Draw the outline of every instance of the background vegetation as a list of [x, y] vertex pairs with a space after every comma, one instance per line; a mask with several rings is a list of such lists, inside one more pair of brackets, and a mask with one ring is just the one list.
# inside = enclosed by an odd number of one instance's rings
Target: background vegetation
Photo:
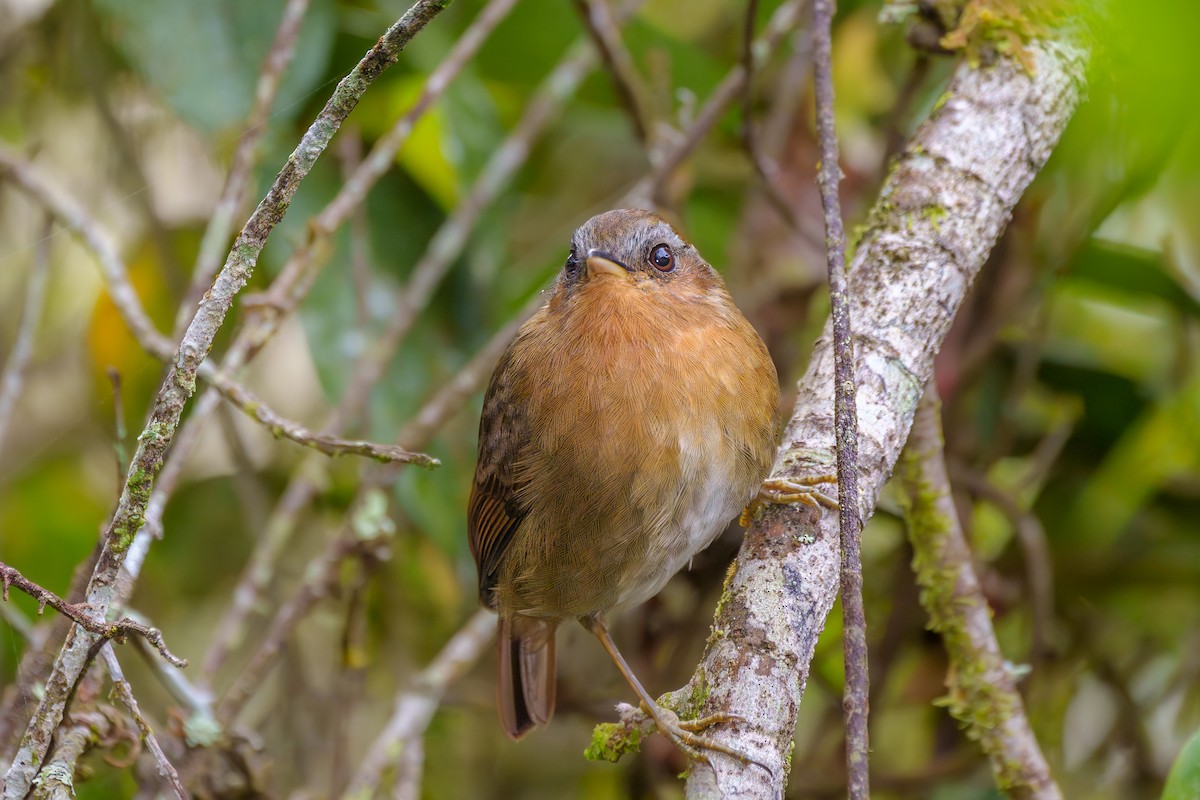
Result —
[[[1158, 798], [1169, 768], [1200, 720], [1200, 144], [1196, 10], [1162, 2], [1116, 9], [1113, 27], [1100, 30], [1089, 97], [995, 250], [938, 361], [951, 479], [1005, 654], [1019, 670], [1032, 721], [1066, 797]], [[220, 742], [197, 747], [196, 712], [162, 687], [154, 664], [116, 648], [136, 694], [169, 753], [199, 795], [324, 797], [342, 792], [402, 693], [476, 608], [464, 520], [484, 368], [471, 395], [419, 448], [442, 461], [436, 470], [405, 466], [378, 496], [359, 491], [381, 468], [361, 458], [315, 456], [222, 404], [189, 457], [131, 601], [192, 664], [183, 676], [226, 693], [324, 555], [335, 552], [321, 592]], [[640, 75], [653, 146], [649, 157], [607, 70], [594, 68], [536, 134], [520, 126], [554, 65], [590, 43], [575, 6], [558, 0], [521, 0], [423, 117], [359, 212], [316, 250], [321, 269], [301, 306], [241, 377], [270, 407], [316, 431], [353, 389], [356, 362], [380, 350], [399, 304], [415, 301], [413, 272], [448, 219], [477, 204], [476, 188], [513, 130], [526, 131], [527, 157], [468, 221], [464, 238], [361, 408], [341, 420], [347, 435], [388, 443], [514, 319], [560, 269], [572, 228], [621, 200], [694, 123], [698, 110], [741, 59], [744, 6], [715, 0], [648, 0], [621, 31]], [[0, 140], [30, 160], [94, 215], [122, 254], [142, 303], [161, 330], [171, 331], [278, 26], [284, 0], [0, 2]], [[113, 508], [127, 456], [164, 373], [129, 333], [105, 290], [92, 255], [25, 195], [0, 179], [0, 353], [10, 360], [42, 245], [48, 282], [18, 403], [0, 444], [0, 560], [62, 595]], [[782, 45], [659, 193], [770, 345], [786, 391], [827, 313], [807, 38], [802, 23]], [[550, 729], [512, 745], [494, 724], [492, 659], [485, 655], [450, 690], [424, 735], [424, 795], [431, 797], [673, 797], [684, 761], [659, 737], [616, 766], [583, 761], [591, 727], [630, 694], [597, 644], [574, 628], [560, 639], [559, 713]], [[988, 764], [942, 707], [947, 659], [919, 604], [899, 505], [886, 497], [864, 535], [865, 588], [871, 645], [873, 783], [878, 797], [994, 797]], [[843, 1], [833, 34], [846, 227], [862, 222], [903, 136], [937, 104], [956, 55], [929, 55], [910, 46], [911, 8]], [[460, 0], [432, 21], [370, 90], [299, 191], [247, 292], [266, 290], [365, 153], [394, 125], [485, 4]], [[235, 221], [243, 221], [338, 81], [406, 7], [403, 3], [311, 1]], [[657, 598], [618, 622], [618, 636], [652, 693], [682, 686], [700, 655], [723, 572], [740, 539], [734, 527]], [[790, 791], [796, 798], [844, 794], [840, 725], [841, 651], [834, 612], [801, 709]], [[202, 671], [247, 564], [299, 480], [315, 487], [250, 613], [247, 631], [216, 670]], [[19, 665], [33, 639], [62, 636], [17, 592], [0, 609], [0, 683], [20, 701]], [[153, 766], [111, 767], [103, 747], [83, 761], [92, 779], [76, 781], [79, 797], [131, 797], [139, 771], [154, 788]], [[747, 153], [742, 127], [747, 109], [776, 187], [801, 221], [795, 228], [777, 211]], [[219, 355], [260, 310], [243, 294], [214, 351]], [[349, 518], [372, 531], [371, 545], [332, 552]], [[760, 29], [781, 4], [763, 0]]]

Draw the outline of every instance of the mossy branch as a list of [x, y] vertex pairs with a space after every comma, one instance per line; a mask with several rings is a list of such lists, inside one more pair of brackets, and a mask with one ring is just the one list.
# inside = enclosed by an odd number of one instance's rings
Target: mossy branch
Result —
[[1006, 664], [991, 623], [991, 613], [976, 576], [951, 492], [944, 459], [941, 405], [933, 384], [929, 383], [917, 409], [909, 439], [896, 471], [904, 490], [909, 538], [914, 551], [913, 566], [920, 589], [920, 602], [930, 616], [929, 627], [941, 635], [951, 662], [945, 705], [990, 758], [998, 787], [1010, 797], [1026, 800], [1053, 800], [1062, 796], [1051, 775], [1028, 720], [1010, 668]]

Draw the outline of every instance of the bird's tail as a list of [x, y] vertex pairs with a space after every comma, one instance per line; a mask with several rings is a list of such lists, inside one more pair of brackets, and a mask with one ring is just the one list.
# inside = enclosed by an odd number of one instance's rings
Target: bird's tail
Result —
[[501, 724], [506, 734], [514, 740], [549, 721], [554, 712], [556, 681], [555, 656], [555, 632], [557, 621], [517, 615], [510, 617], [501, 614], [499, 623], [497, 701]]

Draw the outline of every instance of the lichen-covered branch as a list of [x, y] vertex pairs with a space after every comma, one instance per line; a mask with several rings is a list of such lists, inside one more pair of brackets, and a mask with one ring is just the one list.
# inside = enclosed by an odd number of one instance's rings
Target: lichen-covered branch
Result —
[[979, 584], [951, 492], [944, 459], [941, 407], [934, 385], [930, 382], [918, 407], [909, 438], [897, 469], [904, 491], [909, 538], [914, 551], [913, 565], [930, 628], [942, 635], [951, 664], [947, 677], [948, 709], [989, 757], [998, 788], [1017, 800], [1055, 800], [1063, 796], [1056, 785], [1027, 718], [1011, 669], [1007, 666], [992, 627], [990, 609]]
[[[96, 618], [106, 616], [114, 599], [116, 582], [133, 538], [142, 525], [152, 485], [182, 416], [184, 406], [195, 390], [195, 378], [236, 296], [252, 275], [267, 238], [285, 214], [296, 191], [341, 124], [370, 85], [393, 62], [410, 39], [446, 6], [446, 0], [419, 0], [380, 39], [342, 81], [278, 174], [270, 190], [242, 229], [224, 265], [188, 327], [152, 407], [147, 425], [141, 434], [117, 508], [104, 533], [102, 549], [86, 593], [86, 601]], [[4, 799], [13, 800], [25, 796], [65, 711], [65, 707], [76, 684], [89, 665], [101, 640], [96, 634], [76, 626], [71, 629], [17, 753], [5, 777]]]
[[[1048, 158], [1081, 96], [1087, 48], [1066, 39], [1029, 43], [1037, 68], [1032, 75], [1012, 59], [1002, 58], [984, 69], [960, 64], [942, 101], [916, 132], [887, 179], [850, 266], [850, 295], [854, 317], [858, 388], [860, 512], [865, 522], [900, 452], [933, 361], [957, 309], [1024, 190]], [[772, 774], [717, 757], [713, 765], [695, 764], [686, 789], [690, 797], [779, 797], [784, 788], [796, 719], [816, 641], [839, 590], [838, 516], [801, 508], [769, 508], [751, 528], [726, 584], [705, 655], [692, 681], [710, 687], [702, 713], [734, 712], [747, 721], [713, 729], [712, 737], [771, 767]], [[774, 474], [782, 478], [829, 473], [834, 449], [833, 356], [828, 324], [799, 385], [799, 399], [784, 435]]]
[[38, 601], [39, 614], [47, 605], [100, 638], [106, 640], [116, 639], [120, 640], [130, 634], [139, 636], [154, 646], [164, 659], [177, 668], [186, 667], [188, 662], [176, 656], [167, 648], [161, 632], [156, 628], [145, 625], [128, 617], [111, 622], [88, 615], [93, 609], [69, 603], [50, 591], [30, 581], [14, 568], [0, 562], [0, 598], [6, 603], [9, 599], [9, 587], [15, 587]]

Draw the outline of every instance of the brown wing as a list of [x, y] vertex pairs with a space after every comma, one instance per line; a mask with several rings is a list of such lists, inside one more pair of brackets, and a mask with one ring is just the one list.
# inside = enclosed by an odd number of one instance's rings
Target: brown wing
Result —
[[528, 512], [518, 501], [518, 488], [515, 484], [514, 466], [530, 437], [525, 409], [514, 395], [513, 385], [517, 377], [514, 373], [511, 345], [498, 364], [485, 395], [479, 433], [478, 460], [467, 515], [469, 543], [478, 568], [480, 601], [485, 605], [493, 606], [491, 591], [496, 581], [496, 572], [515, 533]]

